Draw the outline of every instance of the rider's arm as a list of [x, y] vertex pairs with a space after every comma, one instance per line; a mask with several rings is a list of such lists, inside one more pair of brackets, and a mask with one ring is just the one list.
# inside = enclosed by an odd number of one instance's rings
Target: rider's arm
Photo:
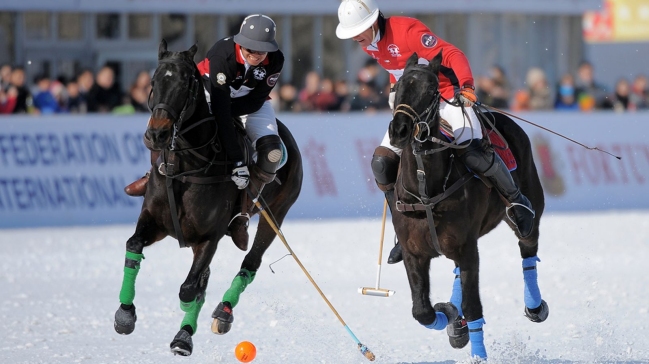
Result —
[[283, 67], [284, 57], [281, 51], [278, 51], [268, 54], [268, 57], [273, 57], [267, 69], [264, 79], [260, 80], [253, 90], [247, 95], [243, 97], [234, 99], [232, 103], [232, 112], [234, 116], [246, 115], [258, 111], [269, 97], [269, 95], [276, 83]]
[[444, 72], [444, 68], [451, 70], [454, 75], [448, 79], [457, 78], [458, 86], [474, 86], [474, 81], [468, 59], [462, 51], [453, 45], [443, 40], [430, 31], [422, 22], [416, 21], [409, 27], [408, 32], [407, 40], [409, 48], [417, 53], [420, 58], [424, 58], [430, 61], [435, 56], [443, 49], [442, 70], [439, 72]]
[[244, 156], [238, 143], [235, 128], [232, 119], [230, 89], [230, 85], [233, 80], [233, 73], [230, 69], [227, 59], [217, 55], [214, 55], [209, 58], [210, 78], [211, 91], [210, 89], [212, 115], [215, 117], [218, 127], [218, 136], [224, 148], [229, 159], [235, 162], [244, 160]]

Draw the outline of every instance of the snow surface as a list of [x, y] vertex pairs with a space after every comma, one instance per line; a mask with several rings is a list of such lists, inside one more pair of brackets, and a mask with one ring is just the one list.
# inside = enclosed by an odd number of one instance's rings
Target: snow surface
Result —
[[[146, 249], [136, 285], [137, 324], [134, 333], [125, 337], [114, 332], [113, 323], [123, 271], [125, 243], [135, 226], [121, 226], [70, 228], [48, 228], [0, 231], [0, 363], [237, 363], [232, 351], [238, 342], [246, 340], [257, 345], [256, 363], [369, 363], [357, 350], [350, 336], [290, 256], [272, 264], [273, 274], [268, 266], [288, 252], [278, 238], [267, 252], [255, 281], [247, 289], [235, 311], [233, 330], [221, 337], [210, 332], [211, 314], [235, 275], [244, 256], [226, 236], [211, 265], [212, 274], [191, 357], [173, 356], [168, 346], [179, 328], [183, 313], [179, 308], [178, 291], [189, 269], [192, 257], [190, 249], [179, 249], [176, 241], [168, 238]], [[541, 291], [550, 308], [549, 320], [538, 325], [523, 317], [523, 284], [520, 255], [514, 235], [504, 224], [481, 240], [481, 292], [486, 323], [484, 330], [490, 363], [649, 363], [649, 294], [646, 262], [649, 255], [649, 211], [569, 214], [547, 214], [542, 221], [538, 270]], [[314, 221], [288, 220], [282, 228], [288, 243], [357, 337], [377, 355], [376, 363], [443, 363], [468, 362], [470, 349], [457, 350], [450, 348], [445, 331], [432, 331], [421, 326], [411, 317], [411, 299], [403, 265], [383, 265], [381, 287], [397, 290], [390, 299], [357, 294], [358, 287], [375, 285], [380, 225], [379, 219], [343, 221]], [[444, 258], [434, 260], [431, 269], [433, 302], [447, 301], [451, 294], [453, 262]], [[388, 223], [384, 261], [394, 236]]]

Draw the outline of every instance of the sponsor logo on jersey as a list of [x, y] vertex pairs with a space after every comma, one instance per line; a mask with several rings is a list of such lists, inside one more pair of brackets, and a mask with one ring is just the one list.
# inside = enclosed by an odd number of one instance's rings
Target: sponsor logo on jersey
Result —
[[260, 67], [253, 70], [253, 72], [254, 78], [257, 80], [262, 80], [264, 79], [266, 75], [266, 70], [262, 67]]
[[397, 57], [401, 56], [400, 51], [398, 46], [394, 44], [390, 44], [387, 48], [392, 57]]
[[268, 86], [273, 87], [274, 87], [280, 75], [280, 73], [275, 73], [277, 74], [270, 75], [267, 80], [267, 82]]
[[224, 85], [226, 82], [226, 77], [224, 73], [218, 73], [216, 77], [218, 85]]
[[431, 48], [435, 46], [437, 44], [437, 40], [436, 37], [431, 34], [423, 34], [421, 38], [422, 45], [427, 48]]

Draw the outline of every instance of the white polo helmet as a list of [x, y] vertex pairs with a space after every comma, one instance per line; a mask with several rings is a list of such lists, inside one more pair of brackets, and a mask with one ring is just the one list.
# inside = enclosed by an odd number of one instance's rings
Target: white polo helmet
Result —
[[338, 14], [339, 24], [336, 29], [336, 34], [339, 39], [347, 39], [355, 37], [371, 27], [377, 19], [379, 15], [379, 10], [375, 0], [342, 0], [338, 10]]

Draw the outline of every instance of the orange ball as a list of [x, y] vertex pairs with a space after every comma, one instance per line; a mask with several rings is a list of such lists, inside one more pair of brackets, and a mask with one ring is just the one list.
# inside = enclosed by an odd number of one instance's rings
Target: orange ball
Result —
[[237, 359], [241, 362], [246, 363], [251, 362], [256, 356], [256, 349], [255, 345], [247, 341], [243, 341], [238, 344], [235, 349], [235, 355]]

